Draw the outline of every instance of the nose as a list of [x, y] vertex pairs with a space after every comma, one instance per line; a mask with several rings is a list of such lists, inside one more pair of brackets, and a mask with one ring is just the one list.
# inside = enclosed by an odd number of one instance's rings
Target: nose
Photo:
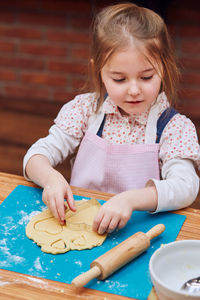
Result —
[[138, 83], [136, 82], [131, 82], [129, 87], [128, 88], [128, 95], [132, 96], [136, 96], [140, 94], [141, 91]]

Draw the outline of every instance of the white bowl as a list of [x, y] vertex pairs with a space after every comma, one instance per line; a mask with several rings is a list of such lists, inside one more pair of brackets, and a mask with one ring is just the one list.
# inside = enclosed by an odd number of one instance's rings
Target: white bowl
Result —
[[196, 277], [200, 276], [200, 240], [183, 240], [181, 241], [176, 241], [162, 246], [157, 250], [155, 251], [150, 260], [149, 267], [151, 279], [154, 286], [157, 294], [160, 300], [189, 300], [200, 299], [200, 293], [196, 294], [192, 294], [185, 291], [181, 290], [182, 285], [188, 280]]

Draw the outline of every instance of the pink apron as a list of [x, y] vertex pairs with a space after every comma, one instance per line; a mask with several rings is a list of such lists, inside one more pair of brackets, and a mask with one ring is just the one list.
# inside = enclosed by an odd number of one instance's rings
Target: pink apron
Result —
[[[70, 185], [106, 192], [113, 193], [119, 193], [129, 189], [143, 188], [150, 178], [159, 179], [160, 177], [159, 164], [159, 144], [155, 143], [156, 139], [156, 128], [158, 117], [158, 108], [153, 106], [150, 111], [146, 127], [145, 140], [145, 144], [126, 144], [120, 145], [112, 144], [108, 141], [100, 137], [93, 130], [88, 129], [81, 143], [73, 166]], [[103, 114], [99, 121], [101, 126], [104, 115]]]
[[160, 179], [159, 160], [159, 143], [162, 132], [169, 120], [178, 112], [172, 108], [169, 108], [164, 111], [158, 119], [158, 105], [154, 104], [151, 108], [147, 122], [145, 134], [145, 144], [134, 144], [114, 145], [96, 134], [97, 128], [101, 127], [104, 116], [102, 113], [92, 124], [87, 131], [80, 145], [72, 171], [71, 180], [70, 185], [111, 193], [118, 193], [132, 189], [143, 188], [149, 179]]

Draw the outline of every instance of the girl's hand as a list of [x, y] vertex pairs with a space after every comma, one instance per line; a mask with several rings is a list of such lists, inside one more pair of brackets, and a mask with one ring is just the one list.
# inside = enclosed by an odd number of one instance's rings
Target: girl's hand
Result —
[[100, 234], [102, 234], [106, 232], [110, 233], [116, 229], [120, 229], [124, 227], [130, 218], [132, 213], [132, 205], [128, 198], [125, 198], [122, 193], [113, 197], [103, 204], [96, 216], [93, 223], [93, 230], [99, 233]]
[[158, 203], [158, 197], [156, 188], [153, 183], [154, 182], [149, 182], [145, 188], [133, 190], [129, 190], [116, 195], [110, 199], [101, 207], [94, 220], [93, 225], [93, 230], [101, 234], [106, 232], [110, 233], [116, 229], [120, 229], [124, 227], [130, 218], [133, 210], [146, 211], [155, 211]]
[[51, 211], [54, 216], [61, 224], [65, 224], [65, 212], [64, 199], [66, 199], [70, 209], [74, 212], [76, 210], [72, 192], [70, 187], [69, 185], [63, 176], [58, 172], [54, 170], [54, 171], [50, 172], [50, 174], [48, 177], [44, 186], [42, 197], [43, 202], [46, 204]]

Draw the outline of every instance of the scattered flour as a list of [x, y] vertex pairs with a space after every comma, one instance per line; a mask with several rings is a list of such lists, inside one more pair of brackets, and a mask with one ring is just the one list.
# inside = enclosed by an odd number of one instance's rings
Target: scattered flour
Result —
[[13, 217], [9, 216], [6, 216], [6, 222], [8, 223], [12, 223], [14, 221]]
[[34, 266], [36, 270], [44, 272], [44, 271], [40, 262], [40, 257], [37, 257], [34, 263]]
[[119, 244], [119, 240], [118, 242], [115, 236], [113, 236], [111, 240], [112, 242], [112, 247], [113, 247]]
[[0, 287], [2, 287], [2, 286], [10, 284], [10, 282], [4, 281], [0, 281]]
[[29, 224], [28, 223], [32, 217], [38, 214], [39, 213], [41, 212], [39, 211], [34, 211], [29, 214], [28, 214], [22, 210], [19, 212], [21, 216], [21, 218], [18, 222], [18, 224], [23, 225]]
[[[62, 289], [58, 287], [53, 286], [46, 281], [35, 277], [26, 276], [22, 275], [19, 275], [18, 278], [17, 278], [11, 282], [5, 282], [5, 284], [11, 284], [12, 282], [17, 283], [23, 284], [31, 286], [34, 286], [41, 289], [47, 289], [49, 291], [56, 291], [62, 293], [64, 293], [64, 289]], [[0, 282], [0, 287], [1, 285], [1, 280]]]
[[24, 258], [17, 255], [14, 255], [10, 253], [10, 250], [7, 245], [7, 238], [6, 240], [5, 238], [0, 241], [0, 249], [4, 255], [6, 259], [2, 261], [0, 261], [0, 267], [6, 267], [11, 266], [12, 263], [18, 264], [22, 263], [25, 259]]
[[43, 283], [44, 281], [40, 279], [33, 277], [27, 277], [28, 279], [37, 283]]
[[120, 291], [118, 290], [123, 290], [127, 288], [128, 286], [128, 284], [121, 284], [121, 283], [117, 281], [105, 280], [105, 282], [110, 290], [118, 289], [116, 290]]
[[6, 218], [5, 216], [5, 220], [4, 224], [2, 224], [0, 225], [4, 228], [3, 233], [4, 231], [4, 236], [12, 235], [11, 234], [13, 229], [14, 231], [17, 227], [17, 223], [16, 225], [13, 218], [14, 217], [8, 216]]
[[75, 260], [75, 264], [81, 267], [82, 267], [82, 262], [80, 261]]
[[48, 288], [49, 286], [48, 282], [46, 282], [38, 278], [34, 277], [28, 277], [30, 276], [26, 277], [30, 282], [31, 283], [27, 283], [34, 286], [35, 285], [40, 288]]

